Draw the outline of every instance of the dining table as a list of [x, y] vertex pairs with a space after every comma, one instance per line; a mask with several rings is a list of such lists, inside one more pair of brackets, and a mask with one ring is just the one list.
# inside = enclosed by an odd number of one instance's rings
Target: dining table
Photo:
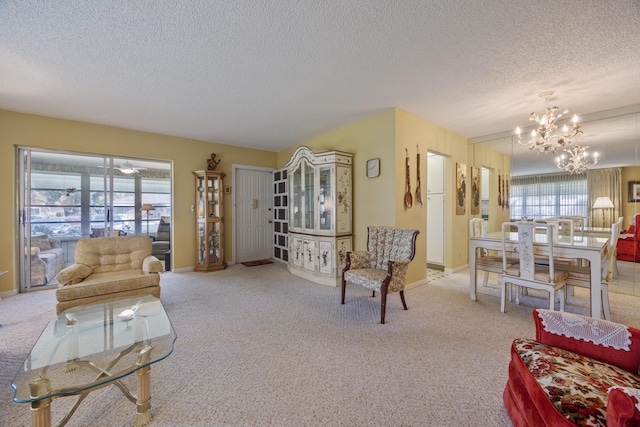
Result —
[[[609, 237], [605, 235], [559, 236], [553, 238], [553, 257], [565, 258], [588, 261], [590, 268], [590, 295], [591, 317], [602, 319], [601, 267], [607, 252]], [[477, 301], [477, 269], [476, 260], [480, 249], [503, 252], [502, 232], [491, 232], [484, 236], [471, 237], [469, 244], [470, 276], [470, 300]], [[537, 253], [547, 255], [547, 234], [535, 234], [534, 243]], [[512, 232], [505, 236], [505, 247], [509, 252], [517, 246], [518, 234]]]

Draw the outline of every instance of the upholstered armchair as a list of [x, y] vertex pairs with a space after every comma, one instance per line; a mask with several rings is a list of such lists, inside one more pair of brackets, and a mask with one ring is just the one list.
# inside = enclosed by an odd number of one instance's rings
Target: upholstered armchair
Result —
[[160, 221], [155, 237], [152, 243], [152, 255], [161, 260], [165, 260], [165, 254], [170, 248], [170, 221], [163, 217]]
[[345, 305], [345, 297], [346, 283], [349, 282], [360, 285], [372, 291], [374, 297], [376, 291], [381, 293], [381, 324], [385, 323], [386, 300], [388, 293], [398, 292], [405, 310], [407, 310], [404, 294], [405, 278], [409, 263], [415, 257], [415, 247], [418, 230], [379, 226], [370, 226], [368, 230], [368, 236], [367, 251], [355, 251], [347, 253], [346, 264], [342, 274], [342, 298], [341, 303]]
[[622, 231], [617, 243], [617, 259], [623, 261], [640, 262], [640, 214], [636, 214], [634, 217], [633, 222], [627, 230]]

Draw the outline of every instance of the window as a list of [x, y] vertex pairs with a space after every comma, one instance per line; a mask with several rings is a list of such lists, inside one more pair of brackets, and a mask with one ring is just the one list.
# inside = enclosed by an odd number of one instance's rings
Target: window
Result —
[[545, 175], [512, 177], [510, 193], [511, 218], [520, 218], [524, 216], [531, 219], [567, 216], [588, 216], [589, 211], [588, 204], [588, 198], [587, 179], [585, 175], [549, 174]]

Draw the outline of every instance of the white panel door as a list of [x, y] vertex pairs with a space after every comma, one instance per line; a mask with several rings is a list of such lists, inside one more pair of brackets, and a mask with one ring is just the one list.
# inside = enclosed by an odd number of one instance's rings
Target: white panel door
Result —
[[238, 168], [235, 175], [235, 209], [236, 255], [236, 262], [244, 262], [272, 258], [273, 242], [272, 205], [273, 201], [272, 182], [272, 171]]

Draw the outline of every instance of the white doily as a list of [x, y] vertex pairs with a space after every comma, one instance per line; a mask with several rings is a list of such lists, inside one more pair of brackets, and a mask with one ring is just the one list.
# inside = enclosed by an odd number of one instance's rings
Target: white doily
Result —
[[579, 340], [582, 340], [606, 347], [611, 347], [617, 350], [621, 350], [630, 351], [631, 339], [631, 334], [626, 326], [608, 321], [584, 316], [561, 312], [539, 309], [538, 315], [542, 321], [545, 330], [549, 333]]
[[626, 394], [631, 397], [635, 398], [637, 402], [635, 406], [638, 411], [640, 411], [640, 389], [625, 387], [624, 387], [615, 386], [608, 389], [608, 393], [610, 393], [612, 389], [619, 389]]

